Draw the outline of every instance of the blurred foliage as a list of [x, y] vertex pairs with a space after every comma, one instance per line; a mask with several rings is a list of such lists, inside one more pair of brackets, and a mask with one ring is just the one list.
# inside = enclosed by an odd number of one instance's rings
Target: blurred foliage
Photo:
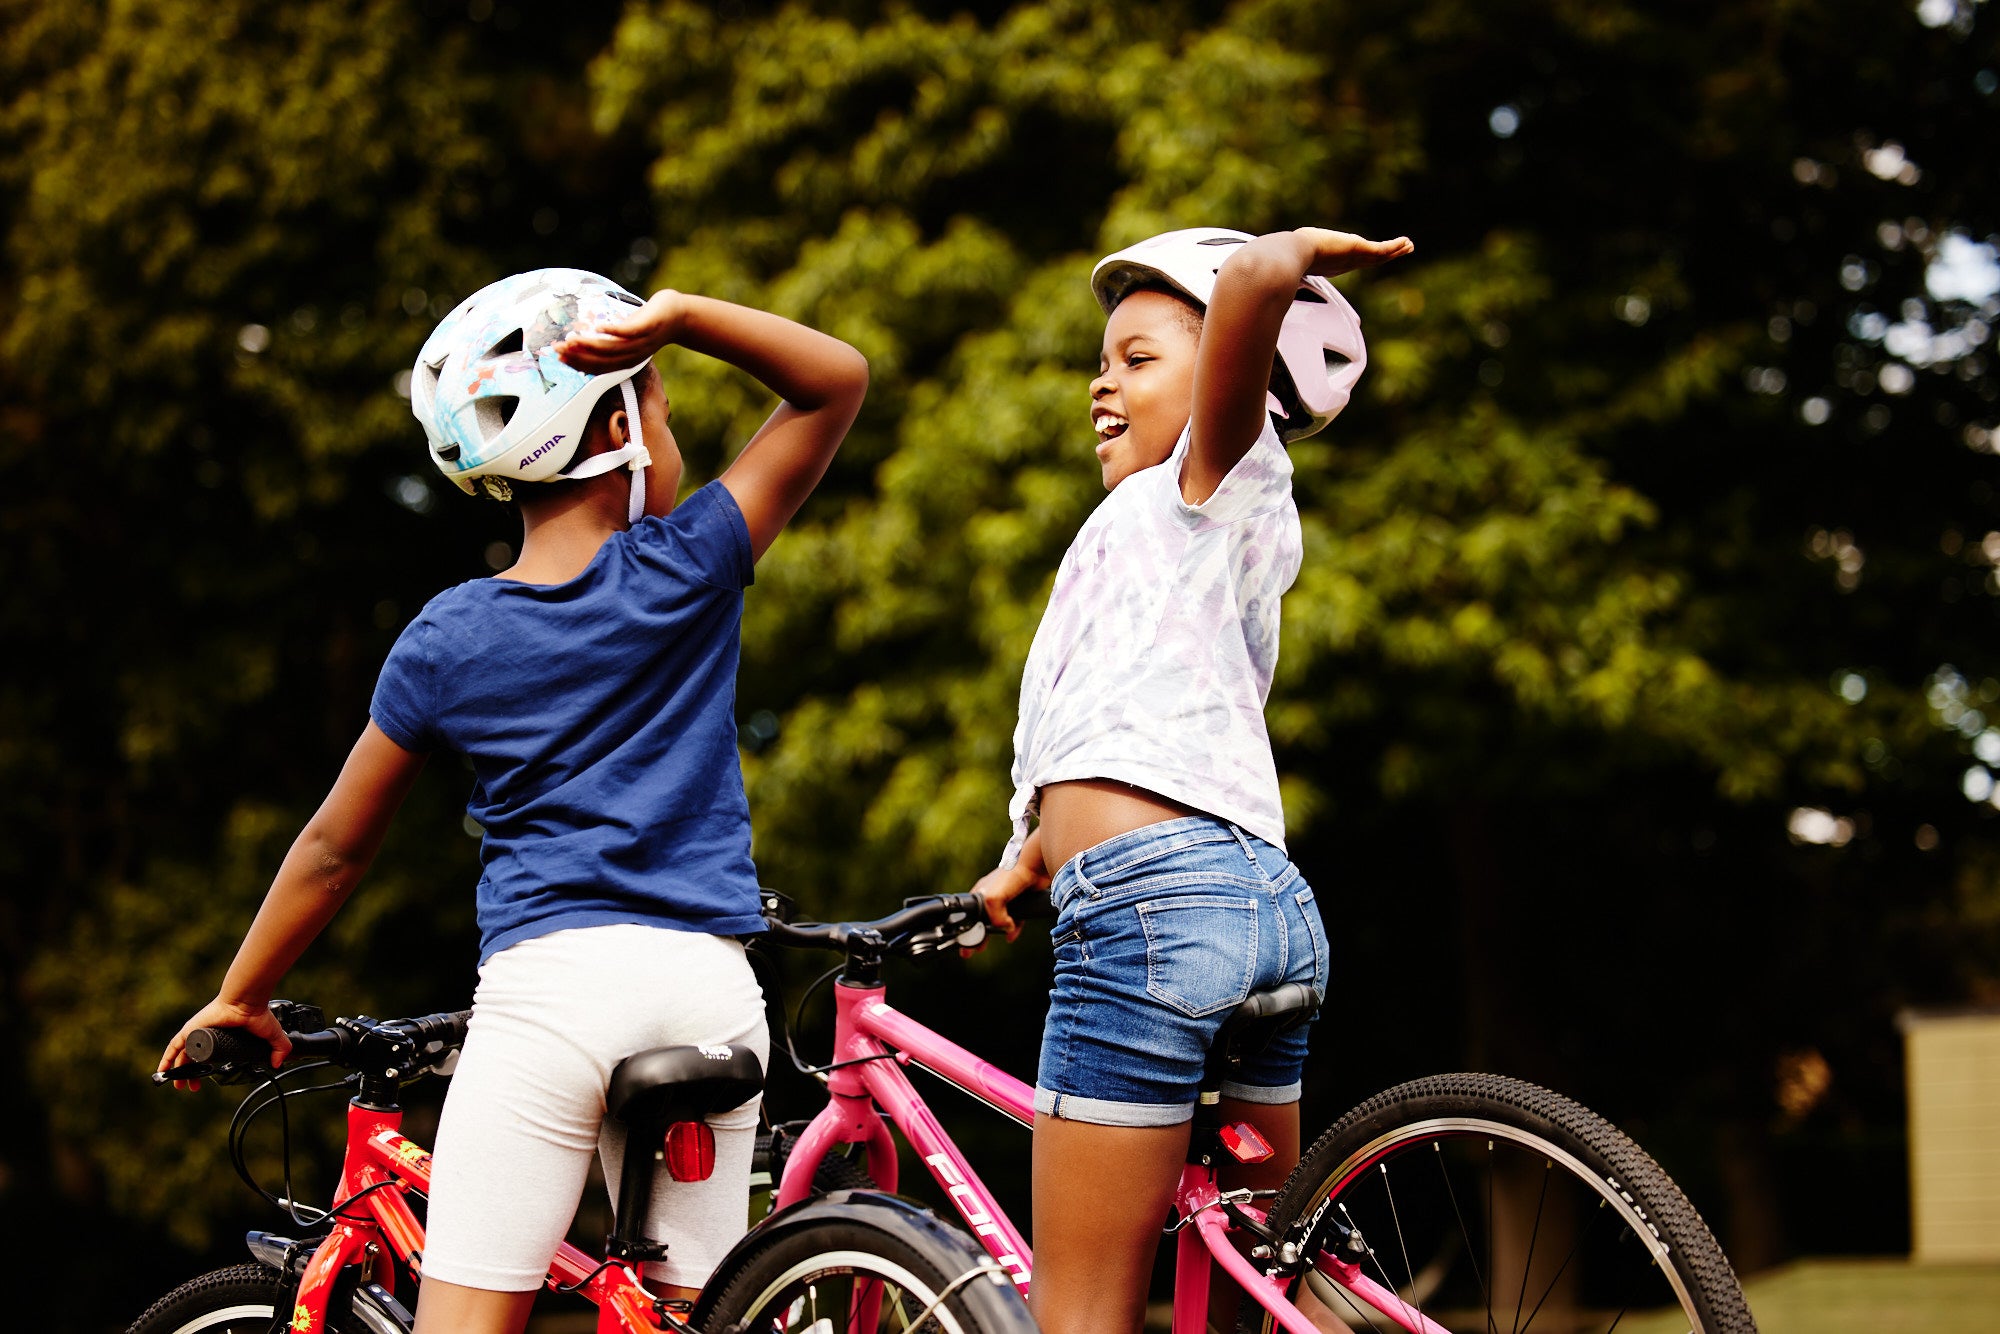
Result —
[[[0, 4], [0, 419], [11, 498], [0, 514], [0, 630], [11, 650], [0, 701], [1, 947], [6, 1031], [32, 1035], [33, 1090], [0, 1093], [9, 1120], [36, 1128], [23, 1155], [7, 1150], [0, 1216], [10, 1236], [50, 1194], [202, 1244], [248, 1203], [227, 1167], [216, 1093], [177, 1099], [143, 1083], [162, 1041], [213, 988], [285, 847], [361, 729], [377, 664], [405, 620], [444, 584], [487, 572], [482, 550], [519, 532], [502, 508], [466, 506], [424, 473], [398, 380], [434, 319], [497, 270], [532, 266], [552, 245], [608, 269], [651, 224], [638, 158], [591, 130], [579, 94], [582, 64], [608, 40], [610, 17], [556, 41], [387, 2], [365, 6], [149, 3], [54, 5]], [[446, 759], [419, 786], [373, 881], [290, 985], [345, 1011], [412, 1012], [464, 1004], [471, 982], [474, 845], [459, 826], [467, 778]], [[319, 1140], [338, 1132], [338, 1106], [320, 1108]]]
[[[508, 515], [428, 479], [395, 378], [453, 296], [512, 269], [566, 262], [778, 309], [854, 342], [874, 365], [872, 397], [818, 498], [764, 561], [747, 609], [742, 704], [759, 868], [817, 913], [874, 912], [900, 895], [968, 883], [1001, 846], [1018, 675], [1061, 551], [1100, 495], [1084, 404], [1102, 324], [1084, 280], [1096, 255], [1168, 226], [1327, 224], [1418, 241], [1413, 260], [1344, 282], [1369, 331], [1372, 367], [1343, 419], [1294, 451], [1307, 546], [1270, 711], [1295, 847], [1341, 943], [1348, 1032], [1316, 1062], [1309, 1117], [1407, 1074], [1478, 1062], [1549, 1080], [1635, 1125], [1715, 1210], [1739, 1264], [1824, 1242], [1816, 1200], [1771, 1209], [1772, 1163], [1893, 1132], [1901, 1117], [1896, 1006], [2000, 998], [1999, 838], [1978, 775], [2000, 760], [2000, 517], [1993, 299], [1933, 285], [1938, 259], [1994, 240], [1995, 18], [1984, 4], [1327, 3], [714, 6], [641, 0], [555, 27], [519, 5], [0, 4], [0, 448], [13, 482], [1, 518], [0, 819], [2, 1015], [33, 1044], [33, 1092], [5, 1094], [52, 1146], [46, 1162], [10, 1158], [0, 1209], [39, 1190], [200, 1242], [231, 1215], [216, 1102], [143, 1097], [136, 1071], [213, 983], [269, 873], [361, 723], [375, 666], [403, 621], [512, 534]], [[457, 826], [462, 773], [434, 763], [380, 866], [294, 990], [342, 1010], [462, 1004], [469, 982], [472, 845]], [[673, 351], [662, 357], [693, 482], [714, 474], [770, 403], [733, 370]], [[948, 1022], [965, 994], [1030, 998], [1041, 985], [1001, 952], [911, 981], [910, 1008]], [[1833, 1072], [1824, 1102], [1797, 1115], [1773, 1102], [1777, 1063], [1810, 1048]], [[1023, 1072], [1034, 1052], [1032, 1006], [981, 1047]], [[1895, 1244], [1891, 1220], [1837, 1248]]]

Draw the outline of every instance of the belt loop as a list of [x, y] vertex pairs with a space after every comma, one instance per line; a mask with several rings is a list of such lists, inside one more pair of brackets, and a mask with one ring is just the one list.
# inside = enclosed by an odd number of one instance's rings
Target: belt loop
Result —
[[1251, 865], [1262, 872], [1262, 868], [1258, 858], [1243, 830], [1231, 821], [1226, 826], [1235, 838]]
[[[1091, 896], [1092, 888], [1083, 874], [1083, 854], [1079, 853], [1057, 870], [1051, 881], [1051, 903], [1059, 914], [1068, 903]], [[1057, 893], [1057, 882], [1062, 879], [1064, 872], [1069, 872], [1070, 882], [1066, 892]]]

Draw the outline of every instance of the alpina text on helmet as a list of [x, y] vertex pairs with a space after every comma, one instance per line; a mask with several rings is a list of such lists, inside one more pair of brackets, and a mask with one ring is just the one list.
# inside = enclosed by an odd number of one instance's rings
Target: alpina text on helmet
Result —
[[526, 468], [537, 459], [548, 452], [557, 444], [565, 438], [565, 434], [557, 434], [536, 448], [520, 460], [517, 470]]

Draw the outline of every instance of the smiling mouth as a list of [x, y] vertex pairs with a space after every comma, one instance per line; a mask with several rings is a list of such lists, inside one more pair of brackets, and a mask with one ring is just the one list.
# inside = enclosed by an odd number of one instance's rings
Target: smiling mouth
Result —
[[1092, 425], [1102, 445], [1124, 434], [1129, 428], [1129, 420], [1119, 415], [1107, 411], [1092, 413]]

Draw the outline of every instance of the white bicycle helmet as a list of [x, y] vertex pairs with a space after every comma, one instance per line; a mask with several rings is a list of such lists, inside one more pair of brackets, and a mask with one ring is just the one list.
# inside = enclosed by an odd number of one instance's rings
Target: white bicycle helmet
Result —
[[[411, 409], [425, 431], [435, 466], [466, 492], [507, 500], [515, 483], [594, 477], [625, 465], [633, 471], [628, 521], [636, 523], [644, 510], [644, 471], [651, 459], [643, 445], [637, 396], [631, 381], [648, 362], [596, 376], [566, 364], [552, 349], [573, 327], [627, 315], [644, 301], [607, 278], [580, 269], [546, 268], [504, 278], [467, 297], [434, 330], [419, 353], [411, 381]], [[628, 444], [570, 467], [591, 414], [607, 387], [621, 386], [630, 425]]]
[[[1305, 278], [1281, 327], [1267, 404], [1280, 439], [1287, 443], [1318, 433], [1343, 409], [1367, 362], [1358, 314], [1327, 279], [1311, 275]], [[1160, 282], [1187, 296], [1206, 312], [1220, 267], [1237, 246], [1254, 239], [1249, 233], [1223, 228], [1193, 228], [1160, 234], [1101, 259], [1090, 277], [1093, 291], [1107, 315], [1135, 287]]]

